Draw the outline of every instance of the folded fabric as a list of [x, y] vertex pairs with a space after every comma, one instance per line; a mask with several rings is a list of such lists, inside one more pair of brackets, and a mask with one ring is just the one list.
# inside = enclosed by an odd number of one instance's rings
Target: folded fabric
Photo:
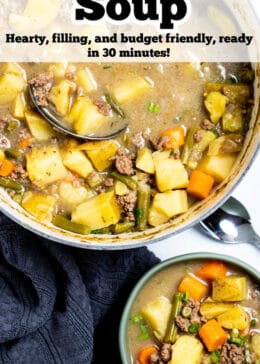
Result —
[[29, 364], [58, 364], [121, 363], [118, 346], [118, 330], [120, 318], [124, 305], [131, 290], [138, 279], [151, 267], [159, 261], [154, 255], [145, 248], [120, 251], [93, 251], [73, 248], [61, 245], [38, 236], [24, 229], [4, 216], [0, 213], [0, 363]]

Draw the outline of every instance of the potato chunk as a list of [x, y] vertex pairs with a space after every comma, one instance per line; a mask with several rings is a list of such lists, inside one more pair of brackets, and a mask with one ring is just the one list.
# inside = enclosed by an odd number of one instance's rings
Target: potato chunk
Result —
[[67, 62], [57, 62], [59, 63], [54, 63], [49, 65], [48, 71], [52, 73], [55, 78], [64, 78], [66, 74], [66, 71], [68, 66]]
[[217, 317], [217, 320], [219, 324], [223, 327], [227, 329], [232, 329], [234, 328], [240, 330], [245, 330], [249, 325], [249, 319], [248, 315], [242, 306], [238, 305], [234, 306], [228, 310]]
[[205, 100], [205, 105], [210, 115], [210, 118], [213, 123], [217, 123], [223, 115], [226, 109], [227, 98], [221, 93], [217, 91], [211, 91], [207, 96]]
[[25, 82], [23, 78], [22, 77], [12, 73], [5, 73], [0, 79], [0, 104], [2, 104], [7, 103], [15, 99], [17, 95], [23, 91], [25, 87]]
[[73, 128], [77, 134], [85, 135], [96, 134], [98, 130], [101, 130], [103, 125], [110, 118], [107, 116], [105, 116], [100, 113], [97, 106], [86, 96], [79, 96], [76, 100], [72, 107], [70, 112], [66, 118], [66, 122], [67, 121], [73, 124]]
[[78, 147], [79, 150], [83, 150], [85, 151], [92, 162], [95, 168], [99, 171], [103, 171], [111, 167], [112, 163], [111, 159], [116, 153], [118, 149], [118, 146], [114, 141], [110, 140], [105, 140], [103, 141], [87, 142], [83, 144]]
[[92, 198], [76, 207], [72, 212], [72, 221], [81, 224], [88, 226], [91, 230], [95, 230], [104, 228], [116, 223], [120, 220], [121, 211], [117, 203], [115, 195], [113, 191], [105, 193], [102, 193]]
[[59, 187], [59, 194], [62, 205], [65, 210], [65, 211], [70, 213], [75, 207], [84, 202], [95, 195], [95, 192], [90, 191], [92, 190], [87, 190], [85, 187], [81, 186], [77, 187], [73, 186], [73, 184], [69, 182], [61, 182], [60, 186]]
[[141, 77], [136, 77], [132, 79], [124, 82], [118, 86], [113, 88], [111, 91], [113, 96], [118, 103], [120, 104], [131, 101], [135, 99], [148, 90], [151, 89], [152, 86], [145, 78]]
[[188, 209], [187, 192], [184, 190], [176, 190], [174, 191], [169, 191], [162, 193], [157, 193], [154, 197], [151, 207], [149, 211], [148, 222], [149, 220], [150, 225], [155, 226], [159, 225], [165, 222], [171, 218], [179, 214], [186, 212]]
[[247, 298], [247, 282], [246, 277], [240, 276], [228, 276], [226, 277], [216, 278], [212, 283], [212, 296], [213, 300], [218, 301], [230, 302], [241, 301]]
[[62, 160], [64, 165], [69, 169], [74, 172], [75, 172], [82, 177], [85, 178], [93, 171], [93, 167], [89, 159], [88, 158], [82, 151], [74, 149], [70, 149], [62, 152]]
[[27, 170], [30, 180], [38, 185], [43, 188], [45, 186], [56, 181], [64, 179], [67, 175], [67, 171], [62, 162], [62, 161], [59, 149], [57, 145], [50, 145], [37, 148], [33, 148], [26, 156], [26, 164]]
[[168, 216], [161, 212], [156, 206], [157, 205], [152, 205], [150, 209], [149, 208], [148, 221], [151, 226], [158, 226], [165, 223], [169, 220]]
[[234, 306], [230, 303], [206, 302], [203, 302], [200, 307], [200, 311], [201, 315], [207, 319], [210, 319], [215, 318], [220, 315], [224, 313]]
[[184, 166], [181, 161], [171, 158], [168, 150], [163, 152], [153, 152], [153, 156], [155, 168], [156, 182], [158, 188], [160, 192], [164, 192], [168, 190], [175, 189], [186, 188], [189, 182], [188, 178], [188, 174]]
[[155, 171], [154, 162], [151, 149], [146, 148], [144, 148], [139, 151], [138, 152], [136, 160], [136, 167], [141, 170], [145, 172], [150, 174], [154, 174]]
[[223, 92], [224, 94], [227, 98], [230, 103], [238, 104], [242, 104], [242, 105], [247, 103], [250, 97], [250, 88], [248, 85], [238, 84], [225, 84], [223, 88]]
[[24, 74], [25, 72], [23, 70], [17, 63], [13, 62], [8, 62], [4, 70], [4, 74], [5, 73], [13, 74], [19, 77], [24, 78]]
[[23, 93], [19, 93], [15, 98], [13, 105], [13, 116], [18, 119], [24, 119], [25, 115], [25, 102]]
[[36, 31], [42, 28], [46, 27], [53, 22], [56, 17], [58, 13], [61, 0], [28, 0], [22, 14], [11, 13], [9, 17], [9, 24], [10, 28], [19, 33], [24, 34], [28, 29], [31, 32]]
[[22, 207], [26, 210], [38, 220], [38, 221], [43, 222], [50, 222], [52, 219], [57, 199], [55, 196], [46, 195], [41, 193], [36, 193], [27, 191], [24, 195], [22, 201]]
[[254, 352], [259, 360], [260, 358], [260, 333], [255, 333], [252, 338], [251, 343], [251, 348]]
[[216, 181], [218, 183], [222, 182], [229, 174], [235, 162], [237, 157], [237, 153], [224, 153], [226, 154], [222, 154], [214, 156], [205, 156], [201, 161], [198, 167], [198, 169], [207, 174], [211, 175]]
[[62, 115], [64, 116], [68, 114], [70, 107], [71, 100], [71, 96], [75, 88], [75, 85], [71, 82], [67, 80], [61, 80], [56, 86], [52, 87], [49, 97], [49, 99], [54, 106], [55, 106], [57, 112]]
[[25, 118], [28, 126], [33, 137], [38, 141], [46, 141], [50, 139], [55, 136], [55, 133], [53, 128], [42, 117], [35, 113], [30, 111], [26, 111], [25, 114]]
[[168, 298], [167, 298], [163, 296], [159, 296], [154, 300], [144, 305], [141, 309], [141, 313], [147, 322], [150, 324], [155, 335], [159, 340], [163, 340], [166, 331], [167, 325], [171, 310], [171, 304]]
[[181, 335], [183, 336], [180, 336], [172, 347], [172, 357], [169, 363], [170, 364], [199, 364], [202, 356], [203, 350], [203, 346], [201, 342], [197, 339], [194, 337], [186, 335]]
[[77, 82], [78, 86], [82, 88], [83, 92], [88, 93], [93, 91], [97, 89], [97, 85], [89, 68], [85, 68], [85, 69], [78, 71], [76, 75], [77, 79]]

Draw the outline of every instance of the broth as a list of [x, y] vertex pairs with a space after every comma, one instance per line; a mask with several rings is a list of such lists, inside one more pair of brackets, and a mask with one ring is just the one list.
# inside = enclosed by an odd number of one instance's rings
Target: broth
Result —
[[[204, 264], [210, 262], [206, 260], [192, 261], [177, 263], [172, 266], [165, 268], [154, 275], [145, 285], [140, 291], [136, 298], [130, 313], [130, 318], [127, 335], [128, 346], [132, 363], [139, 363], [137, 358], [139, 353], [143, 348], [153, 345], [160, 347], [163, 340], [159, 340], [152, 333], [154, 328], [150, 325], [149, 318], [141, 311], [145, 311], [144, 307], [158, 298], [162, 296], [167, 298], [171, 303], [175, 293], [178, 292], [178, 288], [183, 278], [188, 274], [193, 274], [196, 278], [196, 273]], [[242, 270], [228, 263], [226, 276], [245, 277], [247, 284], [246, 298], [241, 301], [234, 303], [241, 305], [249, 317], [252, 324], [248, 323], [248, 327], [245, 331], [249, 336], [245, 347], [249, 348], [250, 337], [256, 334], [260, 336], [260, 287], [251, 277]], [[137, 317], [141, 314], [143, 317], [142, 322], [149, 326], [149, 337], [141, 339], [141, 332], [139, 323], [133, 323], [133, 318]], [[204, 346], [203, 352], [198, 363], [215, 363], [210, 358], [210, 354], [205, 345]], [[205, 302], [212, 302], [212, 292], [210, 288], [205, 296], [200, 301], [200, 307]], [[190, 335], [195, 336], [198, 340], [202, 340], [197, 332], [194, 334], [183, 332], [179, 327], [177, 338], [183, 335]], [[256, 358], [251, 349], [252, 359], [252, 363], [258, 363]], [[200, 326], [210, 319], [200, 321]], [[227, 330], [229, 336], [232, 330]], [[207, 283], [211, 286], [211, 282]], [[217, 315], [213, 318], [217, 319]], [[221, 345], [218, 349], [221, 350]], [[215, 362], [220, 362], [220, 360]]]
[[[89, 64], [8, 63], [1, 65], [0, 90], [1, 147], [0, 160], [0, 183], [23, 208], [37, 219], [80, 234], [99, 233], [117, 234], [145, 230], [162, 224], [185, 212], [193, 204], [214, 192], [214, 188], [228, 176], [243, 144], [252, 108], [252, 92], [253, 72], [248, 64], [192, 64], [184, 63], [152, 64], [145, 63], [131, 64]], [[33, 108], [28, 95], [28, 84], [32, 84], [39, 105], [46, 107], [56, 114], [67, 127], [79, 134], [97, 136], [110, 134], [126, 122], [128, 128], [118, 136], [108, 140], [84, 142], [63, 135], [55, 131]]]

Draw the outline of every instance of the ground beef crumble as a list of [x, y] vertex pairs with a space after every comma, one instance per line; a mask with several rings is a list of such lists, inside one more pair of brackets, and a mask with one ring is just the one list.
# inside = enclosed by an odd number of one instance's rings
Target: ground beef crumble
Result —
[[136, 193], [133, 191], [129, 191], [128, 193], [122, 196], [117, 196], [117, 201], [122, 210], [123, 218], [127, 221], [135, 221], [134, 209], [135, 209], [137, 198]]
[[149, 141], [151, 145], [153, 148], [154, 149], [158, 151], [163, 151], [165, 149], [165, 145], [169, 142], [169, 140], [168, 136], [161, 136], [163, 137], [155, 138], [150, 138]]
[[130, 176], [134, 174], [135, 173], [133, 160], [134, 158], [134, 156], [132, 155], [127, 153], [123, 148], [119, 148], [115, 156], [110, 159], [110, 160], [114, 160], [117, 171], [122, 174]]
[[28, 173], [27, 172], [22, 165], [18, 164], [15, 164], [14, 170], [13, 171], [11, 175], [12, 180], [13, 179], [18, 179], [18, 180], [22, 179], [23, 180], [27, 178], [28, 177]]
[[94, 102], [95, 105], [97, 106], [99, 113], [105, 116], [109, 116], [110, 112], [111, 108], [110, 110], [110, 105], [108, 103], [101, 99], [95, 99]]
[[196, 301], [191, 298], [190, 297], [188, 301], [184, 303], [183, 302], [182, 310], [186, 307], [190, 308], [191, 312], [189, 317], [183, 317], [181, 314], [177, 316], [175, 320], [177, 325], [181, 331], [185, 332], [189, 332], [189, 327], [193, 324], [201, 324], [206, 322], [205, 317], [201, 316], [199, 311], [200, 309], [200, 303]]
[[143, 134], [144, 133], [140, 132], [138, 133], [137, 133], [133, 136], [132, 141], [133, 145], [138, 149], [140, 149], [144, 148], [145, 144], [145, 137], [144, 139]]
[[71, 81], [75, 80], [76, 76], [74, 72], [66, 72], [65, 75], [66, 78]]
[[182, 317], [184, 316], [178, 315], [175, 319], [176, 324], [181, 331], [184, 332], [188, 332], [188, 331], [190, 324], [190, 320], [187, 318]]
[[195, 143], [198, 143], [202, 140], [203, 136], [203, 131], [201, 130], [199, 130], [195, 132], [193, 138]]
[[29, 81], [29, 85], [30, 84], [35, 87], [34, 88], [34, 95], [36, 99], [39, 106], [41, 106], [45, 107], [49, 105], [49, 95], [51, 87], [53, 80], [53, 74], [50, 72], [44, 72], [46, 73], [41, 73], [37, 75]]
[[163, 343], [159, 351], [152, 353], [150, 357], [149, 362], [151, 364], [165, 364], [170, 362], [172, 353], [172, 345], [168, 343]]
[[100, 194], [100, 193], [104, 193], [108, 191], [106, 190], [114, 185], [114, 179], [112, 178], [108, 178], [106, 179], [105, 179], [103, 183], [95, 188], [95, 191]]
[[210, 130], [214, 129], [215, 125], [215, 124], [210, 121], [211, 120], [206, 119], [202, 121], [201, 126], [202, 128], [206, 130]]
[[221, 349], [221, 356], [220, 363], [223, 364], [243, 364], [245, 359], [243, 348], [239, 347], [234, 344], [229, 344], [227, 343], [223, 345]]

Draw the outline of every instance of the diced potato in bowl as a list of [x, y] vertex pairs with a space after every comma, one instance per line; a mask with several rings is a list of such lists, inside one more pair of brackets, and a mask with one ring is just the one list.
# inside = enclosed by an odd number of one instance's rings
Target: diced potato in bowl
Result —
[[[246, 363], [249, 357], [253, 364], [258, 364], [259, 354], [260, 327], [259, 314], [260, 281], [259, 274], [256, 270], [245, 263], [229, 256], [211, 253], [198, 253], [178, 256], [159, 263], [148, 271], [139, 281], [134, 288], [128, 299], [123, 312], [120, 325], [119, 340], [122, 364], [163, 363], [171, 364], [234, 363], [234, 358], [239, 358], [241, 363]], [[236, 293], [236, 300], [227, 302], [225, 288]], [[224, 291], [220, 291], [216, 300], [214, 293], [215, 284], [225, 287]], [[243, 280], [245, 284], [237, 284]]]

